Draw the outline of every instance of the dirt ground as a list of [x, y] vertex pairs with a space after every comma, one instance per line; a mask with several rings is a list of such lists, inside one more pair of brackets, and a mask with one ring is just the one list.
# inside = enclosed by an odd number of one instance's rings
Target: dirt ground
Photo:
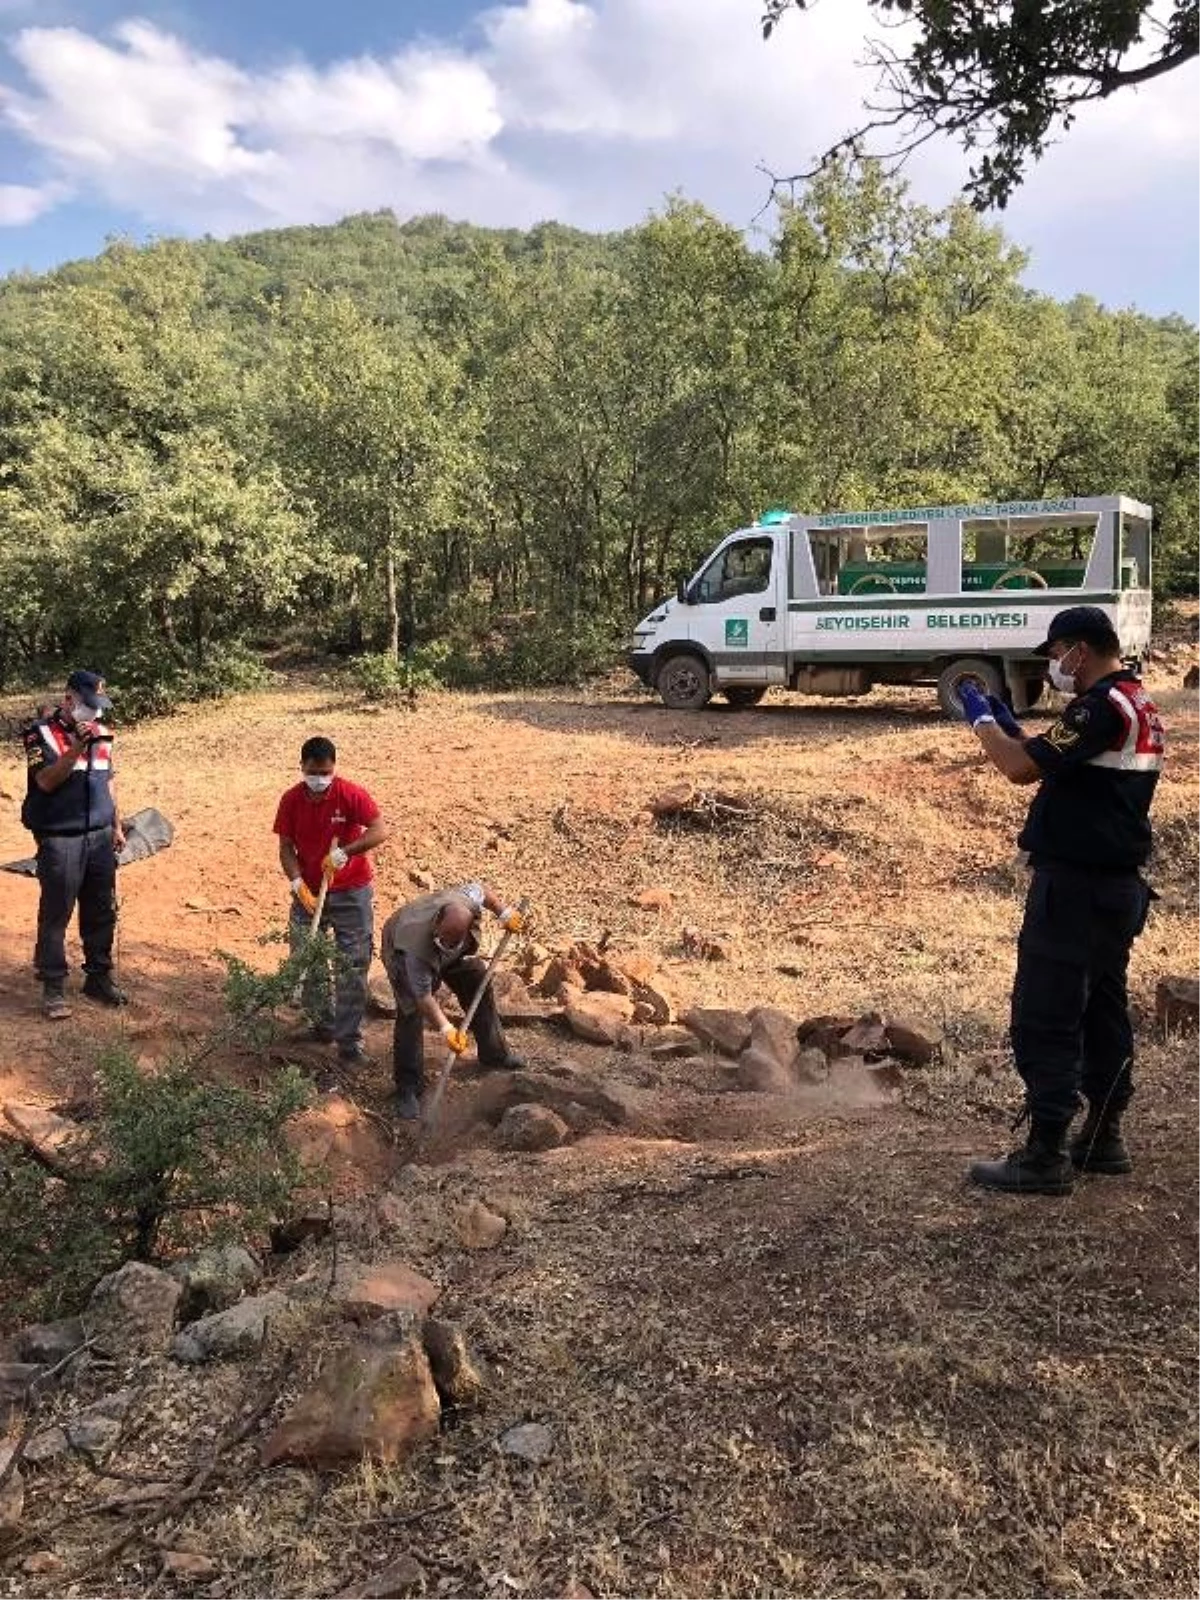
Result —
[[[210, 1029], [220, 1006], [218, 949], [273, 966], [287, 902], [270, 825], [306, 735], [333, 736], [344, 775], [368, 784], [393, 827], [378, 863], [379, 917], [413, 893], [412, 870], [446, 883], [474, 876], [533, 901], [536, 937], [551, 946], [601, 938], [655, 955], [682, 1001], [781, 1006], [799, 1017], [871, 1009], [933, 1016], [947, 1031], [942, 1063], [907, 1075], [900, 1100], [879, 1106], [729, 1093], [718, 1062], [662, 1066], [529, 1027], [512, 1039], [538, 1065], [569, 1059], [625, 1085], [639, 1111], [626, 1135], [597, 1134], [541, 1157], [501, 1155], [485, 1138], [456, 1139], [472, 1089], [452, 1088], [448, 1138], [420, 1159], [387, 1118], [390, 1024], [369, 1022], [370, 1066], [311, 1118], [312, 1148], [336, 1166], [346, 1209], [344, 1250], [403, 1256], [435, 1277], [490, 1371], [486, 1405], [405, 1470], [332, 1476], [255, 1468], [252, 1450], [174, 1525], [175, 1546], [205, 1551], [218, 1574], [191, 1590], [138, 1543], [89, 1586], [66, 1583], [115, 1529], [94, 1507], [106, 1489], [77, 1462], [31, 1482], [28, 1521], [76, 1510], [43, 1540], [68, 1563], [58, 1580], [0, 1563], [0, 1593], [333, 1594], [406, 1550], [422, 1562], [432, 1594], [637, 1594], [1171, 1595], [1196, 1592], [1196, 1058], [1194, 1041], [1164, 1038], [1152, 1021], [1156, 980], [1197, 969], [1197, 699], [1178, 687], [1195, 646], [1178, 642], [1147, 676], [1169, 726], [1169, 764], [1156, 801], [1158, 906], [1133, 958], [1142, 1083], [1131, 1123], [1135, 1175], [1084, 1181], [1068, 1200], [1022, 1201], [971, 1192], [961, 1180], [968, 1159], [1005, 1150], [1017, 1097], [1003, 1042], [1022, 882], [1013, 845], [1027, 797], [987, 769], [966, 730], [941, 719], [930, 694], [893, 690], [852, 704], [770, 695], [758, 711], [673, 714], [614, 683], [583, 694], [434, 696], [414, 711], [367, 712], [322, 684], [292, 684], [131, 730], [118, 746], [125, 810], [157, 805], [178, 829], [172, 849], [122, 874], [119, 962], [134, 1003], [116, 1020], [79, 1003], [69, 1023], [43, 1024], [29, 966], [36, 884], [6, 875], [0, 906], [0, 1099], [63, 1104], [85, 1089], [98, 1038], [123, 1034], [148, 1066]], [[133, 1426], [130, 1458], [180, 1465], [228, 1411], [240, 1373], [187, 1374]], [[753, 819], [713, 834], [636, 821], [647, 799], [678, 779], [752, 796]], [[460, 1250], [444, 1219], [472, 1195], [503, 1208], [513, 1225], [495, 1252]], [[555, 1456], [536, 1471], [497, 1453], [497, 1434], [526, 1417], [553, 1429]], [[28, 853], [18, 814], [24, 774], [9, 756], [0, 767], [0, 860]], [[284, 1058], [315, 1067], [323, 1055], [295, 1032], [268, 1057], [229, 1051], [221, 1067], [258, 1082]], [[729, 961], [688, 960], [680, 939], [685, 924], [727, 940]], [[409, 1208], [412, 1226], [388, 1238], [374, 1207], [385, 1190]], [[629, 897], [649, 886], [671, 890], [670, 911], [637, 911]], [[317, 1349], [322, 1312], [313, 1309], [305, 1337]]]

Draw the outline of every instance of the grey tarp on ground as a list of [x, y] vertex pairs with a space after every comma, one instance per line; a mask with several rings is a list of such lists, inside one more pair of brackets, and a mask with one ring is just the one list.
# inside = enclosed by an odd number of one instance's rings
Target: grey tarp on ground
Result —
[[[118, 867], [126, 866], [150, 857], [169, 846], [174, 839], [174, 828], [171, 822], [155, 808], [144, 808], [125, 820], [126, 845], [117, 858]], [[30, 857], [0, 865], [0, 870], [32, 877], [37, 877], [36, 857]]]

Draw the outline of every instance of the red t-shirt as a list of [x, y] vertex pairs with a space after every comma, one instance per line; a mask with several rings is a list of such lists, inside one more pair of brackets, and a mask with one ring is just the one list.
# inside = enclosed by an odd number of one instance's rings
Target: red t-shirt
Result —
[[[274, 825], [274, 832], [292, 843], [298, 856], [304, 881], [314, 893], [320, 889], [322, 864], [335, 838], [343, 847], [359, 838], [369, 824], [379, 817], [380, 809], [365, 789], [336, 775], [325, 793], [314, 796], [303, 781], [292, 787], [281, 797]], [[373, 870], [368, 853], [353, 856], [331, 882], [330, 891], [362, 888], [373, 880]]]

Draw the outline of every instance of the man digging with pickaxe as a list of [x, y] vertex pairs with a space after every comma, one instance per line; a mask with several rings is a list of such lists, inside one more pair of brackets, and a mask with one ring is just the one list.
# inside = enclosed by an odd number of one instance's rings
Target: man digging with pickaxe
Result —
[[419, 897], [398, 909], [383, 926], [380, 954], [396, 997], [397, 1011], [394, 1034], [393, 1059], [397, 1114], [406, 1122], [420, 1119], [424, 1072], [423, 1030], [426, 1024], [441, 1034], [453, 1060], [468, 1049], [468, 1032], [449, 1023], [436, 999], [439, 986], [444, 983], [459, 1000], [476, 1041], [480, 1063], [484, 1068], [514, 1070], [526, 1065], [524, 1059], [509, 1050], [488, 982], [491, 970], [478, 956], [480, 922], [485, 908], [496, 915], [507, 935], [522, 931], [522, 910], [504, 904], [488, 886], [476, 882]]

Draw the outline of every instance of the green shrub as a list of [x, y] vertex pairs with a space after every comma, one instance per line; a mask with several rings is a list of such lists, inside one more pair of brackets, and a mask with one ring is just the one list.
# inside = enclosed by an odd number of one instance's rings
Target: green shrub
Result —
[[163, 715], [184, 703], [221, 699], [231, 694], [262, 688], [270, 681], [270, 674], [249, 650], [239, 645], [213, 648], [202, 667], [185, 667], [161, 650], [144, 644], [120, 651], [108, 666], [108, 688], [121, 722], [132, 722], [148, 717]]
[[438, 641], [415, 648], [409, 656], [397, 657], [385, 652], [366, 654], [353, 658], [343, 670], [343, 678], [349, 688], [358, 692], [370, 703], [413, 703], [419, 693], [433, 691], [443, 687], [443, 673], [449, 650], [445, 643]]
[[309, 1090], [296, 1070], [288, 1068], [266, 1091], [254, 1093], [232, 1083], [201, 1080], [191, 1059], [172, 1061], [155, 1072], [143, 1072], [124, 1048], [114, 1048], [96, 1062], [97, 1108], [60, 1168], [48, 1169], [21, 1147], [6, 1143], [0, 1151], [0, 1277], [10, 1309], [49, 1316], [78, 1306], [99, 1277], [129, 1259], [151, 1260], [205, 1243], [257, 1234], [285, 1209], [306, 1173], [283, 1135], [288, 1119], [309, 1102]]

